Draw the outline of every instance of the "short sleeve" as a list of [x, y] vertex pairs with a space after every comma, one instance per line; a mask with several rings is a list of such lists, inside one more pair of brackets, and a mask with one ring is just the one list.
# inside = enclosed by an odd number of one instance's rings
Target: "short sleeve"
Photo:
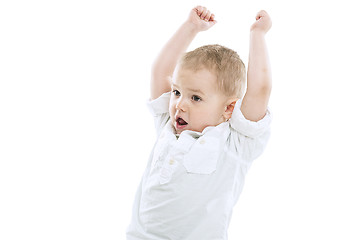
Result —
[[269, 109], [267, 109], [266, 115], [260, 120], [256, 122], [252, 121], [249, 120], [245, 118], [241, 110], [241, 100], [238, 100], [235, 105], [233, 113], [231, 119], [229, 120], [230, 122], [231, 127], [238, 132], [246, 136], [251, 138], [255, 138], [262, 135], [269, 130], [272, 119], [272, 117], [271, 113]]
[[244, 116], [241, 111], [241, 102], [240, 100], [236, 103], [230, 122], [231, 131], [230, 144], [230, 149], [242, 159], [247, 163], [248, 167], [251, 162], [262, 154], [268, 142], [270, 135], [270, 127], [272, 116], [269, 108], [264, 118], [256, 122], [248, 120]]
[[169, 110], [170, 92], [166, 92], [168, 93], [164, 93], [156, 99], [147, 101], [147, 105], [149, 110], [153, 116], [154, 120], [155, 128], [158, 136], [164, 126], [165, 126], [169, 119]]

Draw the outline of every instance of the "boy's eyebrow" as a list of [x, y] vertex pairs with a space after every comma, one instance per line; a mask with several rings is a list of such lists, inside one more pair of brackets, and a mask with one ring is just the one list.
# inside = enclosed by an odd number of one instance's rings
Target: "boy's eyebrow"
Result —
[[[200, 89], [196, 89], [186, 88], [189, 90], [193, 92], [195, 92], [205, 95]], [[177, 88], [179, 88], [179, 86], [173, 83], [171, 84]]]

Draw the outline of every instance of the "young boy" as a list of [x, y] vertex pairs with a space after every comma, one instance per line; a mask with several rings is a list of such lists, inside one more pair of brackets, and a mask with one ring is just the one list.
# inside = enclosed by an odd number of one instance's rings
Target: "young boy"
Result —
[[271, 90], [271, 74], [265, 40], [265, 35], [271, 27], [271, 19], [265, 11], [261, 11], [257, 14], [255, 23], [251, 26], [250, 35], [249, 65], [247, 75], [247, 90], [245, 94], [245, 67], [237, 53], [219, 45], [208, 45], [183, 55], [196, 34], [212, 27], [216, 22], [214, 15], [204, 7], [198, 6], [192, 10], [188, 18], [164, 47], [152, 67], [151, 92], [151, 100], [149, 106], [154, 116], [158, 138], [135, 197], [132, 220], [126, 232], [127, 240], [225, 240], [233, 207], [236, 203], [243, 187], [245, 175], [253, 160], [261, 154], [268, 140], [271, 117], [267, 108]]

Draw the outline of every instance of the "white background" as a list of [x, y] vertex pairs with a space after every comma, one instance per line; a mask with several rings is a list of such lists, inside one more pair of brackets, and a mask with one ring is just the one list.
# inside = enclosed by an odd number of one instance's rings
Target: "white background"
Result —
[[264, 154], [255, 161], [247, 176], [244, 190], [234, 210], [229, 232], [229, 239], [310, 239], [361, 239], [361, 162], [360, 70], [361, 43], [359, 8], [357, 1], [318, 1], [314, 0], [294, 1], [235, 1], [165, 1], [82, 1], [78, 0], [46, 1], [12, 1], [0, 2], [0, 240], [19, 239], [125, 239], [125, 230], [130, 221], [133, 199], [155, 139], [153, 120], [146, 107], [149, 91], [150, 65], [163, 45], [186, 18], [191, 8], [199, 4], [206, 6], [216, 14], [217, 24], [209, 31], [200, 33], [188, 50], [207, 44], [218, 43], [236, 50], [246, 64], [248, 59], [249, 27], [260, 9], [268, 10], [274, 25], [267, 36], [273, 74], [273, 90], [270, 103], [274, 116], [272, 137]]

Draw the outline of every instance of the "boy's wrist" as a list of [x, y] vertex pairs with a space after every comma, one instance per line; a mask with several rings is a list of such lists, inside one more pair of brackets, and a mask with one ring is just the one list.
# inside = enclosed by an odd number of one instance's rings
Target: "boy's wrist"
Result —
[[264, 37], [265, 36], [267, 32], [260, 29], [251, 29], [250, 32], [251, 35], [254, 36]]
[[196, 25], [192, 22], [187, 20], [187, 22], [186, 20], [183, 24], [183, 27], [192, 34], [197, 34], [201, 31], [198, 27], [197, 25]]

